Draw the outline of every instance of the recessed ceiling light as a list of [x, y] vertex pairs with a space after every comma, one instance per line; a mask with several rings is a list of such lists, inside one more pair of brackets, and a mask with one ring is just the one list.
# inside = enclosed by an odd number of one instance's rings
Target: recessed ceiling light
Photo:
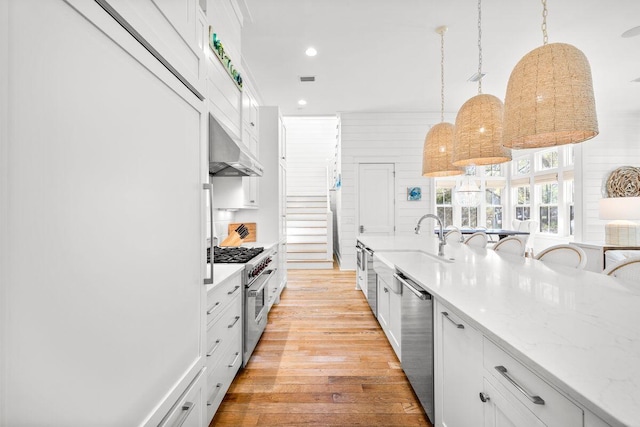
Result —
[[298, 101], [298, 105], [301, 106], [305, 106], [307, 103], [307, 101], [303, 99], [301, 99]]
[[317, 50], [315, 48], [311, 47], [310, 47], [306, 49], [305, 54], [308, 56], [312, 57], [317, 55]]
[[621, 37], [626, 38], [633, 37], [639, 35], [640, 35], [640, 26], [636, 26], [638, 27], [634, 27], [622, 33]]

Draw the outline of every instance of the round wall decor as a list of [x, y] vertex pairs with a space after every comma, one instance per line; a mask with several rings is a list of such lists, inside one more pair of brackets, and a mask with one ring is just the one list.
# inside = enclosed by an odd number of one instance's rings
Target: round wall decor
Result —
[[640, 197], [640, 167], [624, 166], [612, 171], [606, 182], [606, 197]]

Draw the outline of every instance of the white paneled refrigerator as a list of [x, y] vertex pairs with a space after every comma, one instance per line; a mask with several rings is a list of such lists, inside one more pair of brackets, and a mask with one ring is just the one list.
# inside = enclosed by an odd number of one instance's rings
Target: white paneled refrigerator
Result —
[[[202, 343], [203, 280], [206, 262], [204, 252], [206, 156], [203, 103], [94, 1], [12, 1], [0, 2], [0, 301], [1, 331], [0, 426], [115, 426], [158, 425], [188, 390], [195, 406], [202, 407], [198, 383], [203, 378]], [[190, 420], [202, 425], [202, 411]]]

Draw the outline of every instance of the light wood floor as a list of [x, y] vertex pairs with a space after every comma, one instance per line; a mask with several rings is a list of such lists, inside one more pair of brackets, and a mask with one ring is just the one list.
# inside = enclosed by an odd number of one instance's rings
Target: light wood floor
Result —
[[282, 292], [280, 304], [271, 309], [266, 329], [247, 367], [237, 375], [210, 426], [287, 426], [431, 426], [411, 388], [390, 345], [370, 309], [361, 291], [355, 291], [355, 273], [335, 270], [288, 270], [288, 287]]

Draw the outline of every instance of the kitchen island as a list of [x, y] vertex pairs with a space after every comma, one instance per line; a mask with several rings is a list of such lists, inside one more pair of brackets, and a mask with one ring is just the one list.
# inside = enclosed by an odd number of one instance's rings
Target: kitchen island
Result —
[[[480, 379], [489, 377], [490, 387], [496, 383], [493, 377], [502, 378], [488, 363], [494, 353], [494, 346], [523, 365], [544, 381], [543, 386], [550, 385], [554, 393], [558, 391], [579, 409], [580, 425], [592, 426], [603, 425], [602, 420], [612, 426], [640, 425], [640, 291], [617, 280], [597, 273], [550, 265], [528, 258], [499, 254], [489, 249], [472, 248], [462, 244], [447, 244], [444, 249], [444, 259], [437, 257], [438, 241], [430, 236], [405, 236], [375, 237], [361, 236], [357, 239], [374, 250], [375, 255], [418, 284], [433, 296], [439, 307], [444, 307], [480, 334], [480, 355], [484, 357], [484, 367], [479, 360]], [[566, 425], [553, 415], [543, 413], [554, 409], [553, 399], [548, 399], [548, 403], [530, 406], [544, 414], [534, 413], [548, 425]], [[438, 396], [439, 341], [438, 322], [436, 318], [436, 408], [442, 408], [442, 396]], [[522, 393], [515, 391], [513, 395], [520, 399]], [[465, 402], [460, 402], [460, 408], [465, 408]], [[479, 402], [477, 391], [474, 404]]]

